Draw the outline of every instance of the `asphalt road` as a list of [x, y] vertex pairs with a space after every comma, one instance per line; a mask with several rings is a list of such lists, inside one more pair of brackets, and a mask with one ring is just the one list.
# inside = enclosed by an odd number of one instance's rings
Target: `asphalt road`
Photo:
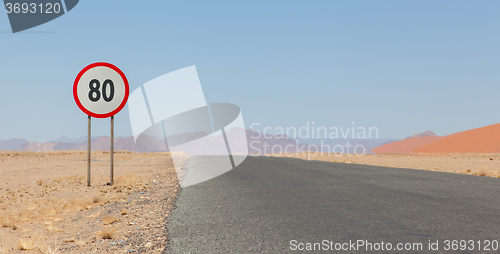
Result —
[[[350, 253], [367, 252], [365, 247], [356, 246], [353, 250], [352, 242], [359, 240], [371, 242], [373, 248], [385, 248], [378, 253], [385, 253], [390, 242], [393, 253], [411, 253], [415, 251], [394, 251], [398, 246], [418, 248], [418, 243], [422, 244], [423, 253], [429, 251], [429, 242], [438, 243], [439, 250], [433, 253], [452, 253], [453, 248], [461, 249], [460, 243], [449, 242], [449, 252], [445, 240], [475, 240], [466, 242], [466, 250], [460, 253], [495, 253], [499, 251], [483, 251], [489, 240], [500, 240], [500, 179], [429, 171], [303, 160], [289, 158], [249, 157], [239, 167], [211, 180], [182, 189], [168, 223], [170, 242], [167, 253], [245, 253], [260, 252], [275, 253], [292, 252], [296, 248], [306, 248], [308, 243], [320, 243], [310, 247], [326, 248], [322, 241], [327, 240], [329, 251]], [[193, 160], [208, 161], [211, 157], [194, 157]], [[350, 240], [348, 251], [335, 251], [335, 248], [346, 248]], [[492, 241], [489, 248], [500, 248]]]

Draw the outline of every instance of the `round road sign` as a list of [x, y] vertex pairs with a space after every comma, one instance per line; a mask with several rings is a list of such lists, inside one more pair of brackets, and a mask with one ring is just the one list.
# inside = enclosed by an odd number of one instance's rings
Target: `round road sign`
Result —
[[125, 105], [128, 99], [129, 93], [129, 84], [123, 72], [118, 68], [110, 63], [98, 62], [89, 65], [79, 72], [75, 80], [73, 88], [73, 93], [75, 101], [81, 110], [88, 115], [97, 118], [105, 118], [110, 117], [118, 113]]

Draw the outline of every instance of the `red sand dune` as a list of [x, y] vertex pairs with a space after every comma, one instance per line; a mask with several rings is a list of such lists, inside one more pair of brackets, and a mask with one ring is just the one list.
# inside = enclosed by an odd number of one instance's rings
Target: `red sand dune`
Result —
[[409, 153], [416, 148], [436, 141], [445, 138], [441, 136], [425, 136], [423, 137], [413, 137], [398, 141], [387, 144], [374, 148], [371, 152], [379, 154], [386, 153]]
[[500, 124], [496, 124], [484, 127], [483, 127], [449, 135], [444, 138], [437, 141], [420, 146], [412, 150], [411, 153], [500, 153]]

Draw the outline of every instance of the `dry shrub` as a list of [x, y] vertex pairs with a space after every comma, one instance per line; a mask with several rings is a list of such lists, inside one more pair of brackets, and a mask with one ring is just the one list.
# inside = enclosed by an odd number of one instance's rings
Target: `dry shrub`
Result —
[[120, 218], [118, 218], [114, 216], [107, 216], [103, 217], [103, 225], [109, 225], [114, 223], [120, 220], [118, 219]]
[[487, 176], [487, 173], [483, 170], [481, 170], [475, 173], [474, 174], [474, 175], [481, 176]]
[[22, 222], [27, 221], [31, 219], [35, 219], [37, 217], [36, 213], [37, 212], [33, 210], [35, 209], [22, 209], [18, 214], [18, 220], [20, 220]]
[[41, 253], [44, 254], [58, 254], [59, 252], [59, 246], [56, 244], [55, 243], [53, 248], [46, 243], [46, 242], [39, 240], [36, 241], [36, 246]]
[[5, 216], [0, 218], [0, 222], [2, 227], [12, 227], [13, 224], [14, 226], [15, 220], [15, 219], [11, 217], [13, 216], [8, 215], [10, 216]]
[[100, 216], [101, 216], [101, 212], [99, 211], [100, 212], [87, 216], [87, 218], [96, 218]]
[[104, 230], [98, 232], [97, 235], [103, 239], [113, 239], [114, 236], [116, 232], [116, 229], [112, 227], [110, 227], [103, 229]]
[[135, 187], [141, 185], [145, 183], [145, 180], [140, 176], [132, 174], [128, 174], [117, 178], [115, 181], [114, 188], [122, 187], [126, 187], [130, 186], [131, 187]]
[[76, 211], [81, 211], [85, 209], [90, 209], [86, 207], [93, 203], [92, 199], [88, 198], [78, 198], [74, 197], [69, 199], [56, 199], [58, 198], [51, 199], [35, 200], [35, 205], [18, 213], [20, 220], [24, 221], [32, 219], [40, 219], [52, 217], [69, 212]]
[[63, 242], [67, 243], [70, 242], [75, 242], [75, 237], [71, 237], [63, 239]]
[[81, 184], [84, 179], [85, 179], [85, 175], [73, 175], [66, 177], [62, 177], [54, 179], [53, 182], [54, 183], [61, 183], [72, 184], [77, 183]]
[[19, 224], [19, 219], [15, 217], [14, 217], [10, 214], [4, 217], [0, 218], [1, 225], [2, 227], [6, 227], [10, 228], [14, 230], [16, 230], [20, 227]]
[[71, 198], [71, 199], [63, 201], [61, 204], [63, 210], [68, 211], [80, 211], [84, 210], [87, 206], [93, 204], [93, 200], [88, 198]]
[[86, 242], [82, 240], [79, 240], [75, 241], [75, 244], [80, 247], [83, 247], [86, 243]]
[[19, 239], [17, 246], [18, 249], [21, 250], [31, 250], [37, 247], [35, 245], [33, 239], [27, 240], [29, 239]]
[[478, 165], [478, 169], [477, 170], [474, 174], [474, 175], [481, 176], [493, 176], [492, 172], [491, 171], [490, 166], [487, 164], [480, 164], [482, 165]]
[[65, 230], [61, 229], [54, 225], [50, 222], [46, 222], [45, 225], [47, 231], [50, 232], [65, 232]]
[[113, 203], [116, 202], [116, 203], [121, 202], [126, 202], [126, 194], [122, 193], [117, 193], [119, 194], [112, 194], [111, 197], [107, 197], [107, 200]]

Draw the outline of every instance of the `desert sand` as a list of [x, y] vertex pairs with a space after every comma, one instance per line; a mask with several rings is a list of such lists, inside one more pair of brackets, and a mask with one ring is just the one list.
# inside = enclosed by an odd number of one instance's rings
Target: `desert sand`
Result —
[[407, 154], [416, 148], [439, 140], [445, 137], [440, 136], [426, 136], [424, 137], [413, 137], [394, 142], [390, 143], [377, 147], [372, 150], [373, 153], [381, 154], [390, 153], [400, 153]]
[[421, 146], [412, 150], [411, 153], [500, 153], [500, 123], [488, 126], [469, 130], [447, 136], [443, 139]]
[[378, 155], [370, 154], [361, 155], [343, 154], [311, 153], [306, 152], [297, 154], [271, 154], [266, 156], [293, 157], [308, 160], [315, 160], [335, 162], [361, 164], [400, 168], [407, 168], [465, 174], [481, 176], [495, 177], [500, 178], [500, 154], [409, 154], [382, 154]]
[[[168, 240], [168, 233], [165, 222], [174, 206], [175, 197], [180, 189], [175, 168], [183, 166], [173, 164], [169, 153], [151, 153], [115, 152], [115, 184], [109, 187], [109, 152], [92, 152], [92, 187], [86, 187], [86, 151], [16, 152], [2, 151], [0, 155], [0, 245], [0, 253], [124, 253], [135, 252], [162, 253]], [[404, 168], [412, 168], [483, 176], [500, 177], [500, 154], [452, 154], [444, 155], [418, 154], [351, 155], [303, 153], [289, 155], [294, 158]]]
[[86, 187], [86, 151], [19, 152], [2, 151], [0, 157], [0, 253], [118, 253], [144, 251], [151, 253], [161, 253], [166, 243], [167, 232], [164, 221], [173, 207], [174, 198], [179, 190], [179, 186], [174, 167], [169, 153], [153, 153], [147, 154], [128, 152], [114, 152], [115, 184], [111, 186], [107, 185], [109, 181], [109, 152], [92, 152], [92, 187]]

